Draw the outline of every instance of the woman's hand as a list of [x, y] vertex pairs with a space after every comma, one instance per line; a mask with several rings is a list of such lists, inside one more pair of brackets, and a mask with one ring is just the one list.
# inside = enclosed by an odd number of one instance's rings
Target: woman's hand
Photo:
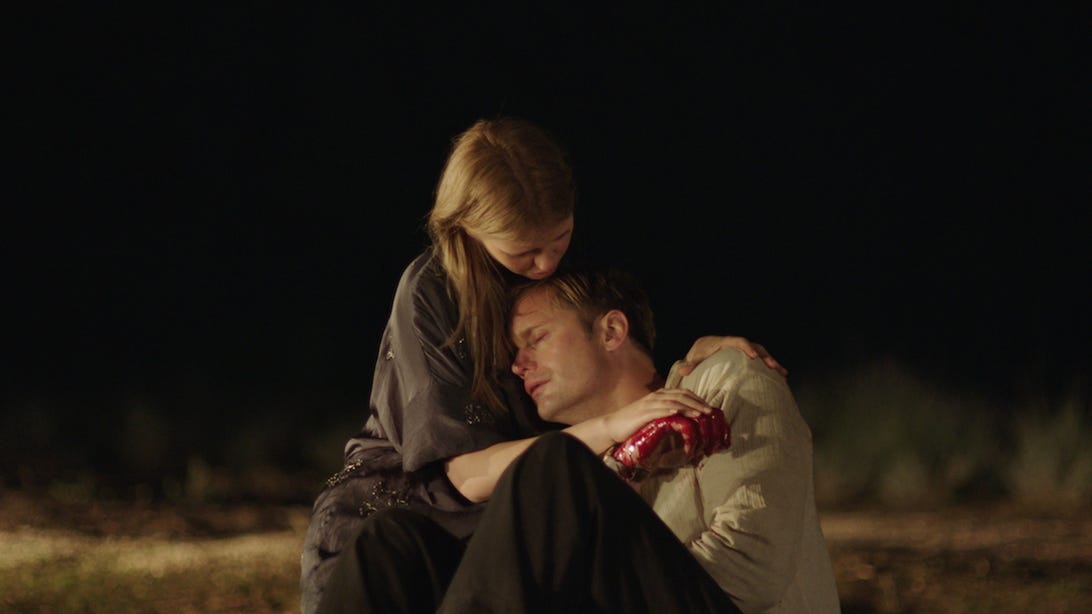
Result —
[[739, 349], [751, 359], [761, 358], [765, 364], [783, 376], [787, 376], [788, 371], [774, 359], [762, 345], [748, 341], [746, 338], [731, 336], [703, 336], [696, 340], [678, 368], [681, 375], [685, 376], [692, 372], [699, 363], [718, 351], [729, 348]]
[[602, 423], [607, 436], [615, 443], [622, 442], [639, 429], [652, 420], [672, 415], [678, 415], [694, 418], [712, 413], [715, 409], [691, 391], [683, 389], [659, 389], [626, 406], [619, 410], [603, 416]]

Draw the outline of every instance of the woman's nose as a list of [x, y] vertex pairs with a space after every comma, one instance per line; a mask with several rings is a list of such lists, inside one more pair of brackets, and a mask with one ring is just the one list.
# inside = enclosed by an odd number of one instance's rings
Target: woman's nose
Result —
[[542, 253], [535, 257], [534, 262], [536, 270], [544, 273], [548, 276], [553, 274], [557, 267], [560, 259], [558, 255], [554, 253]]

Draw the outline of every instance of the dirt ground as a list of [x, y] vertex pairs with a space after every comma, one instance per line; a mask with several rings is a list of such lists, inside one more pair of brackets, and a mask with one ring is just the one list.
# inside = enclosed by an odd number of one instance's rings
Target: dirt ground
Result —
[[[162, 505], [113, 502], [60, 503], [48, 497], [0, 491], [0, 612], [298, 612], [298, 553], [307, 520], [307, 507], [251, 504]], [[822, 511], [822, 524], [830, 549], [844, 612], [898, 613], [995, 612], [1092, 613], [1092, 517], [1085, 512], [1043, 513], [995, 505], [912, 512], [881, 510]]]
[[833, 562], [844, 612], [1051, 612], [1092, 613], [1092, 519], [1086, 514], [1031, 513], [1001, 506], [992, 506], [929, 512], [859, 511], [822, 513], [822, 524]]

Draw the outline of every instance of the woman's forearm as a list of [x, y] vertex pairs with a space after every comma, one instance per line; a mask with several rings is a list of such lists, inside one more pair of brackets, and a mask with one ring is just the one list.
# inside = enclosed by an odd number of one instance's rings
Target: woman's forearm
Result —
[[523, 439], [498, 443], [483, 449], [450, 458], [445, 463], [445, 472], [452, 485], [467, 499], [473, 502], [485, 501], [490, 497], [500, 476], [508, 466], [534, 442], [536, 438]]
[[[537, 438], [529, 438], [499, 443], [483, 449], [453, 457], [445, 462], [445, 471], [452, 484], [464, 497], [473, 502], [483, 502], [491, 496], [499, 478], [511, 463], [531, 445]], [[593, 418], [562, 430], [581, 441], [597, 454], [601, 454], [614, 443], [607, 431], [601, 418]]]

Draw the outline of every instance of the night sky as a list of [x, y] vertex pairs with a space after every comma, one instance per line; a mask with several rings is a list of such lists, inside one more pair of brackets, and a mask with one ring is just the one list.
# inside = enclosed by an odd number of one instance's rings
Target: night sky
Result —
[[665, 367], [701, 334], [730, 332], [760, 341], [799, 378], [891, 358], [948, 385], [1003, 398], [1031, 384], [1062, 388], [1090, 372], [1088, 121], [1087, 13], [1031, 9], [802, 9], [782, 2], [713, 9], [508, 9], [490, 16], [380, 2], [352, 9], [271, 10], [254, 2], [213, 7], [45, 10], [11, 20], [19, 44], [9, 85], [7, 206], [3, 226], [5, 260], [4, 410], [78, 416], [77, 424], [115, 420], [136, 403], [191, 420], [194, 432], [266, 416], [302, 425], [363, 419], [377, 343], [401, 268], [427, 244], [422, 224], [451, 138], [478, 118], [510, 114], [535, 121], [555, 134], [571, 154], [579, 187], [575, 250], [595, 260], [626, 266], [646, 280], [659, 320], [658, 362]]

